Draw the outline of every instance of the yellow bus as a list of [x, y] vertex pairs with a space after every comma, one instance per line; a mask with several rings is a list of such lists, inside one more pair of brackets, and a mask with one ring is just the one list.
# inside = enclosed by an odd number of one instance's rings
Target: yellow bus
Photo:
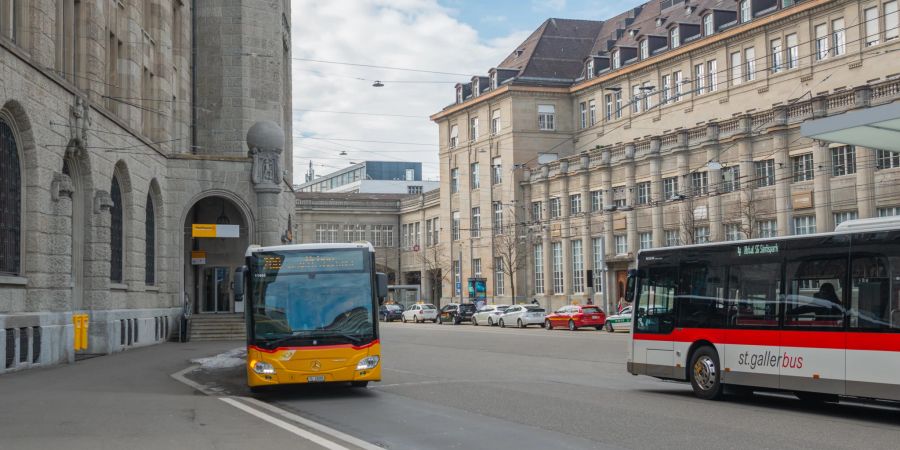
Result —
[[309, 244], [266, 247], [252, 246], [246, 252], [247, 265], [238, 270], [234, 287], [236, 299], [247, 301], [247, 384], [253, 392], [269, 386], [290, 384], [349, 382], [353, 387], [365, 387], [371, 381], [381, 381], [378, 307], [387, 295], [387, 278], [385, 274], [375, 272], [374, 248], [368, 243], [347, 244]]

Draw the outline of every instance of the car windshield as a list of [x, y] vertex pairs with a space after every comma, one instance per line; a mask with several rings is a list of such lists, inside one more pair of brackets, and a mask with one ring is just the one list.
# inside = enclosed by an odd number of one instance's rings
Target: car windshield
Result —
[[544, 312], [546, 311], [542, 308], [533, 306], [526, 306], [528, 312]]
[[422, 309], [436, 309], [436, 307], [432, 304], [424, 304], [423, 306], [422, 304]]
[[600, 313], [600, 312], [599, 308], [595, 307], [582, 307], [581, 309], [582, 313], [587, 314], [595, 314]]
[[501, 306], [497, 306], [496, 309], [500, 311], [506, 311], [509, 307], [510, 306], [502, 305]]
[[474, 304], [463, 304], [461, 305], [460, 306], [460, 310], [463, 311], [475, 311], [476, 307]]

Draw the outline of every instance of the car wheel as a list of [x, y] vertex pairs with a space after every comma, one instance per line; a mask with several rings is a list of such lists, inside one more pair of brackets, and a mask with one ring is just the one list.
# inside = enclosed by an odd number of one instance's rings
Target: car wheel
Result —
[[351, 386], [355, 388], [363, 388], [367, 387], [369, 382], [367, 381], [351, 381]]
[[401, 315], [401, 321], [402, 323], [406, 323], [407, 322], [406, 317], [404, 314], [402, 317]]
[[552, 330], [552, 325], [550, 320], [549, 319], [544, 321], [544, 328], [547, 330]]
[[500, 319], [499, 321], [499, 325], [501, 328], [505, 328], [505, 324], [503, 320], [504, 319]]
[[608, 322], [606, 324], [606, 328], [609, 333], [613, 333], [615, 331], [612, 324]]
[[489, 317], [488, 320], [488, 326], [493, 326], [494, 324], [492, 318]]
[[474, 315], [471, 321], [473, 326], [478, 326], [477, 318], [475, 318]]
[[442, 317], [438, 316], [437, 321], [437, 322], [439, 325], [443, 325], [443, 321]]
[[571, 331], [576, 331], [577, 329], [573, 320], [570, 319], [568, 323], [568, 329]]
[[413, 318], [414, 323], [419, 323], [419, 320], [417, 315], [414, 315]]
[[455, 325], [460, 325], [462, 321], [458, 316], [454, 318], [453, 323]]
[[519, 328], [525, 328], [525, 326], [522, 320], [520, 319], [518, 319], [517, 324]]
[[438, 319], [434, 319], [433, 318], [432, 323], [437, 323], [438, 321]]
[[700, 398], [710, 400], [718, 399], [721, 395], [722, 391], [722, 385], [720, 381], [719, 359], [716, 350], [708, 346], [704, 346], [699, 348], [692, 354], [691, 358], [689, 378], [695, 395]]

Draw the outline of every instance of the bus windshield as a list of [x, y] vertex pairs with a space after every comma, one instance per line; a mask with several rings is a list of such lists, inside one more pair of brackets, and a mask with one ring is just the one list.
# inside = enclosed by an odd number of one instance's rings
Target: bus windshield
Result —
[[370, 264], [367, 253], [354, 248], [256, 253], [252, 259], [252, 286], [250, 298], [253, 317], [253, 339], [260, 344], [272, 346], [283, 345], [318, 345], [342, 343], [359, 344], [371, 341], [375, 334], [373, 315], [374, 297]]

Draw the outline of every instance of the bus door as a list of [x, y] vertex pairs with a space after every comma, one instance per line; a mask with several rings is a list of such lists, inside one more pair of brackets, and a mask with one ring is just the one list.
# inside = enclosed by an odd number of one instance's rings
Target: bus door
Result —
[[676, 367], [689, 367], [688, 354], [693, 343], [703, 340], [713, 343], [720, 357], [725, 355], [723, 338], [726, 313], [725, 302], [725, 293], [726, 271], [724, 265], [717, 262], [717, 252], [706, 250], [701, 258], [691, 258], [682, 262], [679, 273], [676, 301], [677, 321], [675, 331], [674, 353]]
[[633, 339], [633, 362], [637, 373], [666, 378], [683, 378], [683, 369], [680, 373], [675, 367], [673, 336], [675, 317], [675, 302], [677, 266], [651, 267], [641, 271], [637, 291], [636, 305], [633, 310], [635, 319], [635, 331]]
[[781, 243], [785, 248], [785, 293], [783, 307], [784, 320], [780, 340], [780, 353], [769, 361], [775, 361], [780, 371], [780, 388], [786, 390], [841, 394], [845, 394], [846, 366], [846, 333], [844, 329], [846, 317], [846, 308], [851, 290], [848, 284], [849, 256], [849, 235], [831, 235]]

